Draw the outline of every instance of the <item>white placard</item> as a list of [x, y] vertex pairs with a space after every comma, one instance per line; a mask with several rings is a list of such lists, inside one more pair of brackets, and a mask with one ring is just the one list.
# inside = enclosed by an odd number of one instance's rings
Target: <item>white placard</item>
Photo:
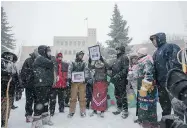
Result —
[[73, 72], [72, 75], [72, 82], [84, 82], [85, 80], [84, 72]]
[[89, 47], [89, 55], [92, 61], [93, 60], [99, 60], [101, 55], [100, 53], [100, 49], [99, 45], [94, 45], [96, 46]]

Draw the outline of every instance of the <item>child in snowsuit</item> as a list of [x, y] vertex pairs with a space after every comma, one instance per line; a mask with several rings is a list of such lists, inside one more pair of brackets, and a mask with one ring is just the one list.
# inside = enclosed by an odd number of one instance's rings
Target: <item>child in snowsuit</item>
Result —
[[[68, 116], [68, 118], [72, 118], [75, 112], [76, 105], [77, 99], [77, 97], [79, 97], [80, 111], [81, 117], [85, 117], [86, 115], [86, 84], [84, 83], [87, 83], [89, 76], [88, 66], [87, 65], [83, 60], [84, 53], [81, 51], [76, 54], [76, 58], [75, 62], [73, 62], [69, 65], [68, 70], [68, 84], [71, 85], [71, 95], [70, 104], [70, 108]], [[77, 82], [73, 81], [72, 77], [73, 73], [79, 73], [77, 72], [84, 73], [84, 81], [80, 82]], [[79, 77], [78, 75], [77, 77]]]
[[138, 92], [137, 93], [138, 98], [137, 105], [137, 112], [138, 120], [134, 121], [143, 124], [141, 125], [145, 128], [156, 128], [157, 126], [157, 109], [156, 105], [157, 101], [157, 89], [155, 85], [154, 84], [154, 80], [153, 76], [154, 72], [153, 60], [151, 56], [147, 55], [147, 49], [145, 48], [141, 48], [137, 51], [138, 55], [138, 59], [137, 76], [138, 76], [137, 85]]
[[108, 85], [107, 80], [107, 67], [108, 67], [106, 63], [104, 61], [102, 57], [101, 55], [100, 60], [98, 60], [92, 63], [92, 61], [93, 60], [89, 59], [89, 67], [93, 69], [95, 69], [94, 79], [93, 92], [91, 106], [94, 111], [92, 112], [90, 116], [94, 116], [92, 115], [97, 114], [97, 111], [100, 111], [101, 112], [100, 116], [103, 117], [104, 117], [104, 112], [107, 108], [107, 89]]
[[67, 80], [68, 64], [62, 61], [62, 57], [63, 57], [62, 53], [58, 53], [56, 57], [55, 68], [56, 77], [56, 81], [55, 86], [54, 84], [50, 92], [50, 115], [53, 116], [55, 111], [56, 101], [56, 96], [58, 95], [59, 111], [59, 112], [64, 113], [64, 99], [65, 99], [64, 95], [66, 88]]

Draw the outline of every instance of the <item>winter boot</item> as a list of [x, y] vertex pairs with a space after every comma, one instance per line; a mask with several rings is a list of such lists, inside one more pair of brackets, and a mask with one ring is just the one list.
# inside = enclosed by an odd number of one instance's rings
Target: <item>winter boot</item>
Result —
[[69, 104], [65, 103], [64, 105], [65, 107], [69, 107]]
[[26, 122], [29, 123], [33, 121], [33, 120], [32, 116], [27, 116], [26, 118]]
[[86, 113], [85, 112], [81, 112], [81, 114], [80, 114], [82, 118], [86, 117]]
[[139, 119], [137, 119], [133, 121], [135, 122], [134, 123], [142, 124], [141, 123], [143, 122]]
[[104, 111], [103, 111], [100, 113], [100, 117], [103, 118], [104, 118]]
[[68, 118], [72, 118], [74, 115], [74, 113], [69, 113], [68, 116]]
[[50, 116], [53, 117], [54, 115], [54, 113], [51, 113]]
[[54, 116], [55, 111], [56, 110], [52, 109], [50, 111], [50, 116]]
[[42, 119], [39, 117], [33, 117], [33, 120], [31, 128], [44, 128], [42, 123]]
[[52, 126], [53, 125], [53, 121], [52, 123], [51, 118], [48, 114], [48, 113], [44, 114], [42, 116], [42, 123], [43, 125], [47, 125]]
[[116, 112], [111, 112], [115, 115], [119, 115], [120, 114], [122, 110], [118, 108]]
[[1, 128], [5, 127], [5, 120], [1, 120]]
[[59, 108], [59, 112], [62, 113], [64, 113], [64, 108]]
[[128, 111], [129, 110], [126, 110], [122, 111], [122, 118], [125, 119], [127, 118], [129, 114]]
[[12, 105], [11, 109], [13, 109], [13, 110], [17, 108], [18, 108], [18, 106]]
[[86, 109], [89, 109], [90, 107], [90, 102], [91, 101], [87, 100], [86, 107]]
[[95, 109], [90, 115], [91, 118], [93, 116], [98, 113], [97, 112]]

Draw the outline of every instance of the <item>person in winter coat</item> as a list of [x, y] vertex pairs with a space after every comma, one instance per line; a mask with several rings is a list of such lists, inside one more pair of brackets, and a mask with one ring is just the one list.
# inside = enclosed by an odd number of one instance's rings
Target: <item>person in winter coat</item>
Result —
[[25, 104], [25, 112], [26, 122], [32, 122], [33, 107], [32, 107], [36, 98], [35, 95], [34, 81], [34, 77], [33, 64], [35, 60], [38, 55], [38, 51], [36, 48], [33, 53], [31, 53], [29, 58], [27, 58], [23, 64], [21, 71], [21, 77], [22, 83], [25, 88], [26, 103]]
[[9, 86], [11, 87], [10, 90], [12, 91], [11, 95], [12, 93], [13, 100], [11, 109], [13, 109], [13, 110], [19, 107], [14, 105], [14, 101], [17, 95], [17, 93], [21, 93], [22, 91], [21, 85], [19, 80], [19, 76], [16, 65], [17, 60], [13, 60], [13, 65], [14, 69], [16, 72], [17, 73], [13, 74], [11, 84], [13, 86]]
[[[14, 99], [15, 88], [15, 84], [11, 84], [10, 82], [14, 81], [12, 82], [16, 83], [15, 82], [13, 78], [15, 76], [16, 72], [13, 61], [17, 61], [17, 56], [14, 54], [10, 52], [4, 52], [3, 54], [2, 52], [1, 59], [1, 127], [4, 127], [5, 125], [6, 116], [8, 116], [9, 119], [9, 117], [11, 108], [13, 103], [12, 103]], [[7, 106], [7, 102], [9, 102], [8, 111], [8, 113], [6, 113]], [[8, 96], [7, 98], [6, 92], [8, 91]], [[9, 90], [7, 90], [8, 88], [7, 87], [9, 83], [9, 89]]]
[[101, 55], [100, 60], [94, 61], [93, 62], [90, 58], [89, 61], [89, 66], [91, 69], [95, 69], [94, 79], [93, 92], [91, 107], [92, 107], [93, 111], [90, 116], [94, 116], [95, 113], [96, 115], [98, 110], [99, 111], [102, 113], [100, 115], [103, 119], [104, 115], [104, 111], [106, 111], [107, 107], [107, 89], [108, 85], [107, 80], [107, 70], [108, 66], [104, 61]]
[[[70, 108], [68, 116], [68, 118], [74, 117], [73, 116], [75, 112], [76, 105], [77, 99], [77, 97], [79, 97], [80, 111], [81, 117], [85, 117], [86, 115], [86, 84], [84, 83], [87, 83], [89, 76], [88, 68], [87, 64], [83, 60], [84, 53], [81, 51], [77, 53], [76, 56], [75, 62], [73, 62], [69, 65], [68, 70], [68, 82], [71, 86], [71, 93]], [[74, 82], [72, 78], [73, 73], [77, 73], [78, 72], [84, 72], [84, 81], [80, 82]], [[78, 95], [80, 96], [77, 96]]]
[[153, 76], [154, 72], [154, 68], [152, 56], [148, 55], [147, 54], [147, 48], [141, 48], [136, 52], [138, 53], [137, 74], [138, 79], [137, 80], [137, 85], [138, 83], [137, 90], [138, 88], [137, 97], [137, 108], [136, 115], [138, 116], [138, 120], [135, 121], [135, 123], [142, 123], [142, 126], [145, 128], [149, 127], [152, 128], [157, 128], [157, 103], [157, 88], [155, 84], [154, 86], [154, 78]]
[[117, 111], [112, 113], [115, 115], [117, 115], [121, 113], [122, 111], [122, 118], [124, 118], [124, 119], [128, 117], [128, 104], [127, 99], [126, 86], [128, 83], [127, 77], [129, 66], [129, 60], [127, 56], [125, 56], [125, 47], [123, 46], [116, 48], [117, 52], [117, 58], [113, 65], [112, 66], [112, 75], [111, 82], [114, 84], [115, 88], [115, 95], [117, 102]]
[[163, 112], [162, 111], [162, 116], [169, 115], [171, 114], [171, 102], [168, 94], [165, 88], [166, 80], [166, 78], [168, 71], [174, 68], [178, 68], [182, 69], [181, 65], [178, 63], [177, 58], [177, 54], [179, 50], [180, 52], [180, 47], [175, 44], [170, 44], [166, 42], [166, 37], [165, 33], [158, 33], [156, 34], [151, 36], [150, 39], [155, 47], [157, 48], [153, 56], [155, 71], [155, 75], [156, 83], [158, 86], [159, 97], [159, 101], [161, 105]]
[[57, 94], [58, 96], [59, 112], [65, 113], [64, 112], [64, 94], [67, 87], [67, 76], [68, 68], [68, 64], [62, 61], [63, 56], [62, 53], [58, 53], [56, 57], [55, 69], [56, 77], [56, 81], [55, 86], [54, 84], [51, 90], [50, 97], [50, 115], [53, 116], [55, 111], [56, 99]]
[[53, 125], [53, 124], [50, 119], [48, 112], [49, 93], [52, 86], [54, 82], [54, 75], [55, 77], [54, 70], [54, 65], [52, 60], [51, 59], [51, 51], [50, 47], [43, 45], [42, 45], [38, 47], [38, 51], [39, 55], [35, 60], [33, 64], [34, 76], [34, 82], [35, 94], [36, 98], [34, 106], [34, 115], [32, 124], [32, 128], [42, 128], [44, 124], [45, 125]]

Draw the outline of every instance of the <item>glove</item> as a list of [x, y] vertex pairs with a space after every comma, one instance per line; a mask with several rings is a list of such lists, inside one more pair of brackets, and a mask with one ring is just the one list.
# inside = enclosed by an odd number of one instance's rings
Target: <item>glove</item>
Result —
[[72, 85], [68, 82], [66, 84], [67, 89], [68, 88]]
[[87, 78], [85, 78], [85, 82], [83, 83], [87, 83], [89, 79]]
[[103, 63], [104, 61], [104, 60], [102, 56], [100, 56], [100, 59]]
[[70, 85], [72, 82], [72, 81], [69, 77], [68, 82]]
[[113, 77], [117, 82], [117, 79], [121, 78], [119, 77], [121, 76], [117, 74]]
[[114, 84], [116, 81], [113, 77], [110, 79], [110, 82]]
[[93, 80], [91, 79], [90, 79], [86, 82], [90, 85], [94, 84], [93, 83]]
[[67, 80], [66, 86], [69, 87], [67, 88], [71, 87], [71, 84], [72, 82], [70, 78]]
[[146, 80], [142, 80], [142, 85], [140, 90], [139, 91], [140, 96], [142, 97], [146, 97], [148, 92], [150, 92], [154, 89], [153, 84], [153, 82], [150, 82]]
[[59, 80], [59, 76], [57, 76], [56, 79], [57, 83]]
[[89, 63], [90, 65], [92, 61], [90, 57], [89, 58]]

